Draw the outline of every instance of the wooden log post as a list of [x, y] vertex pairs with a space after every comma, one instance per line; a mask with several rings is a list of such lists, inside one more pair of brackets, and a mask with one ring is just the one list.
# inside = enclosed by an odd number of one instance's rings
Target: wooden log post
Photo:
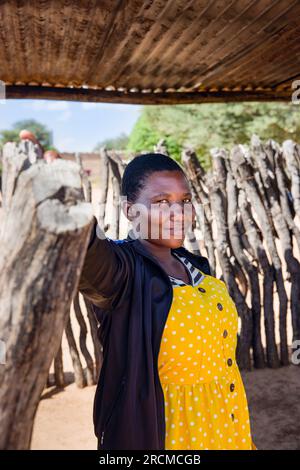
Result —
[[75, 154], [75, 159], [76, 163], [80, 166], [81, 175], [83, 188], [85, 200], [88, 202], [92, 202], [92, 185], [87, 173], [84, 168], [83, 165], [81, 154], [77, 151]]
[[108, 156], [107, 151], [104, 147], [100, 149], [99, 156], [99, 162], [100, 172], [99, 170], [100, 178], [100, 183], [99, 206], [99, 213], [98, 222], [101, 229], [105, 231], [105, 214], [106, 204], [108, 192], [108, 183], [109, 173]]
[[291, 140], [287, 140], [283, 142], [282, 147], [283, 154], [287, 165], [287, 169], [291, 182], [291, 193], [295, 210], [300, 218], [300, 145], [295, 143]]
[[[79, 339], [80, 349], [86, 363], [86, 375], [84, 372], [74, 336], [70, 319], [68, 323], [66, 332], [71, 356], [73, 362], [75, 381], [77, 385], [81, 388], [88, 384], [90, 386], [95, 384], [94, 362], [87, 346], [87, 338], [88, 332], [86, 323], [80, 305], [80, 297], [81, 295], [78, 291], [74, 297], [73, 304], [74, 312], [79, 325], [80, 332], [79, 333]], [[84, 197], [87, 202], [92, 202], [92, 187], [91, 182], [83, 166], [82, 158], [80, 153], [76, 153], [75, 156], [76, 161], [80, 167], [82, 177], [84, 192]], [[93, 328], [94, 324], [90, 323], [91, 328]], [[89, 303], [88, 299], [86, 302]]]
[[207, 190], [205, 173], [195, 153], [192, 149], [187, 148], [182, 152], [181, 159], [184, 166], [191, 185], [196, 204], [196, 215], [198, 224], [200, 227], [204, 236], [208, 259], [212, 275], [215, 275], [216, 271], [215, 249], [212, 228], [212, 215], [208, 192]]
[[65, 384], [65, 379], [63, 365], [63, 358], [62, 349], [61, 345], [60, 345], [59, 349], [54, 359], [54, 378], [55, 386], [58, 388], [64, 388]]
[[273, 222], [270, 218], [270, 213], [266, 208], [262, 196], [262, 192], [259, 188], [256, 176], [249, 154], [249, 149], [241, 145], [235, 145], [231, 151], [231, 163], [234, 168], [234, 171], [240, 185], [245, 191], [245, 193], [255, 211], [257, 219], [259, 222], [261, 231], [265, 240], [268, 251], [274, 267], [274, 279], [276, 283], [280, 306], [280, 319], [279, 323], [280, 337], [280, 357], [282, 365], [287, 365], [289, 362], [288, 356], [287, 333], [286, 325], [288, 300], [283, 278], [281, 261], [277, 249], [274, 237], [274, 230]]
[[[293, 199], [291, 195], [291, 181], [287, 173], [286, 168], [286, 163], [282, 149], [276, 141], [270, 139], [265, 145], [265, 149], [266, 153], [270, 153], [274, 158], [274, 172], [276, 179], [278, 185], [279, 199], [281, 210], [288, 226], [294, 236], [297, 243], [299, 252], [300, 252], [300, 227], [297, 223], [295, 219], [296, 211], [293, 203]], [[300, 168], [300, 161], [299, 166]], [[300, 179], [299, 182], [300, 185]]]
[[241, 330], [238, 338], [236, 355], [238, 364], [241, 369], [251, 370], [251, 356], [250, 351], [253, 331], [252, 313], [247, 304], [243, 294], [241, 291], [236, 279], [236, 270], [233, 264], [236, 261], [233, 256], [228, 232], [227, 209], [224, 196], [224, 183], [215, 175], [209, 182], [209, 190], [212, 212], [214, 215], [217, 228], [216, 238], [215, 242], [219, 261], [222, 271], [224, 279], [230, 295], [235, 303], [238, 314], [241, 320]]
[[[246, 337], [249, 342], [249, 347], [252, 346], [254, 367], [261, 368], [265, 366], [264, 355], [261, 339], [260, 320], [261, 305], [260, 300], [260, 293], [257, 267], [250, 262], [244, 251], [249, 244], [244, 245], [245, 236], [243, 238], [244, 229], [241, 218], [240, 210], [238, 202], [238, 196], [240, 189], [236, 183], [230, 163], [228, 152], [223, 149], [212, 149], [211, 152], [215, 179], [219, 185], [223, 195], [224, 204], [224, 212], [226, 209], [226, 225], [228, 232], [228, 252], [233, 254], [234, 263], [232, 263], [234, 276], [239, 282], [241, 293], [244, 297], [245, 303], [248, 290], [250, 289], [251, 299], [251, 316], [244, 315], [241, 331], [241, 342], [244, 342]], [[251, 339], [251, 331], [252, 333], [252, 342]]]
[[65, 329], [66, 336], [69, 348], [69, 350], [73, 366], [75, 382], [78, 388], [84, 388], [87, 384], [87, 379], [84, 373], [84, 370], [81, 361], [79, 352], [77, 346], [72, 326], [71, 317], [69, 316]]
[[[232, 256], [230, 261], [234, 277], [238, 280], [242, 295], [246, 296], [248, 288], [248, 284], [246, 275], [239, 262], [239, 258], [235, 256], [232, 247], [230, 238], [229, 223], [229, 217], [236, 220], [237, 216], [235, 209], [231, 210], [228, 209], [229, 203], [229, 197], [227, 191], [227, 176], [231, 171], [228, 153], [225, 149], [213, 148], [210, 153], [212, 158], [213, 170], [210, 180], [215, 182], [219, 189], [223, 207], [225, 220], [224, 231], [226, 243], [228, 247], [228, 256]], [[215, 218], [216, 214], [214, 214]]]
[[82, 312], [79, 299], [79, 293], [77, 292], [74, 298], [73, 304], [74, 308], [75, 315], [79, 325], [80, 329], [79, 339], [80, 347], [81, 352], [85, 360], [86, 364], [86, 377], [87, 385], [95, 385], [94, 363], [93, 359], [88, 349], [87, 344], [87, 337], [88, 331], [85, 319]]
[[91, 333], [93, 344], [94, 349], [95, 367], [95, 378], [96, 382], [98, 381], [101, 369], [103, 362], [103, 349], [100, 342], [98, 335], [98, 322], [94, 311], [91, 302], [84, 297], [83, 297], [90, 325]]
[[88, 243], [92, 222], [92, 206], [82, 200], [80, 170], [76, 163], [59, 159], [51, 163], [38, 160], [37, 150], [31, 142], [26, 141], [19, 144], [7, 143], [3, 152], [3, 162], [4, 214], [1, 226], [0, 239], [1, 244], [0, 261], [0, 324], [1, 338], [6, 344], [6, 363], [0, 366], [0, 449], [28, 449], [30, 445], [34, 418], [40, 397], [46, 382], [49, 369], [52, 361], [59, 348], [63, 330], [69, 317], [70, 305], [76, 290]]
[[120, 159], [114, 152], [108, 153], [109, 175], [109, 184], [111, 188], [112, 192], [112, 197], [110, 215], [111, 224], [110, 225], [110, 234], [111, 238], [118, 239], [120, 232], [120, 211], [121, 181], [124, 170], [124, 168]]
[[165, 139], [160, 139], [156, 145], [154, 145], [154, 153], [160, 153], [165, 155], [170, 156], [168, 149], [167, 142], [166, 143]]
[[[280, 193], [277, 180], [275, 166], [277, 167], [275, 158], [277, 153], [275, 148], [268, 142], [267, 146], [263, 146], [259, 138], [254, 135], [251, 140], [252, 151], [263, 181], [265, 188], [267, 188], [267, 194], [264, 200], [265, 204], [268, 208], [272, 216], [274, 226], [281, 244], [283, 254], [287, 269], [290, 275], [291, 283], [291, 309], [293, 329], [293, 340], [300, 340], [300, 307], [299, 303], [300, 295], [300, 264], [293, 254], [293, 241], [291, 235], [290, 228], [287, 221], [288, 214], [284, 213], [281, 203]], [[268, 152], [264, 151], [267, 147]]]
[[226, 186], [228, 205], [228, 229], [230, 242], [233, 254], [237, 261], [247, 280], [247, 284], [250, 290], [251, 296], [251, 308], [252, 318], [248, 319], [248, 323], [253, 322], [251, 326], [252, 334], [252, 340], [253, 360], [255, 368], [261, 368], [265, 367], [265, 363], [264, 354], [261, 337], [261, 330], [260, 326], [261, 312], [260, 288], [259, 283], [258, 270], [257, 266], [249, 260], [245, 253], [237, 223], [236, 222], [239, 214], [238, 197], [238, 189], [235, 183], [232, 173], [228, 170]]
[[[275, 336], [274, 304], [273, 303], [274, 297], [273, 293], [274, 271], [273, 267], [269, 262], [268, 257], [263, 245], [263, 237], [252, 213], [250, 205], [243, 188], [240, 188], [238, 197], [239, 203], [238, 203], [248, 240], [251, 247], [252, 263], [253, 264], [257, 263], [261, 268], [263, 276], [263, 290], [262, 295], [264, 315], [264, 319], [266, 343], [266, 357], [268, 367], [276, 368], [280, 366]], [[256, 335], [261, 335], [259, 318], [254, 315], [253, 336], [253, 343], [257, 340]], [[255, 355], [255, 345], [253, 344], [254, 364], [256, 368], [257, 363]]]

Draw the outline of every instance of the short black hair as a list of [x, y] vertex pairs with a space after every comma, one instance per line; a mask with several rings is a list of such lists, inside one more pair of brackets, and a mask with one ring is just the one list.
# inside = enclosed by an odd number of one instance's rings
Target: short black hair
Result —
[[159, 171], [181, 171], [185, 177], [186, 176], [182, 167], [174, 160], [169, 156], [159, 153], [147, 153], [145, 154], [137, 155], [134, 159], [130, 161], [126, 167], [122, 177], [121, 190], [122, 195], [127, 197], [127, 200], [134, 203], [138, 196], [140, 191], [144, 186], [147, 178], [153, 173]]

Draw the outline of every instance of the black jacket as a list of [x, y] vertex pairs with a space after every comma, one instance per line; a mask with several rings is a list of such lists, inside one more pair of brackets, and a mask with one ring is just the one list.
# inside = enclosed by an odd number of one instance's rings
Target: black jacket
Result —
[[[100, 324], [98, 335], [103, 347], [103, 362], [95, 395], [93, 415], [95, 433], [98, 439], [98, 449], [113, 450], [164, 450], [165, 444], [164, 397], [158, 374], [158, 356], [163, 330], [172, 301], [173, 293], [172, 285], [167, 274], [138, 239], [134, 239], [130, 234], [123, 240], [99, 239], [96, 234], [96, 219], [94, 219], [94, 227], [79, 283], [79, 291], [93, 303], [95, 313]], [[204, 273], [211, 274], [207, 258], [193, 254], [183, 247], [171, 250], [186, 257]]]

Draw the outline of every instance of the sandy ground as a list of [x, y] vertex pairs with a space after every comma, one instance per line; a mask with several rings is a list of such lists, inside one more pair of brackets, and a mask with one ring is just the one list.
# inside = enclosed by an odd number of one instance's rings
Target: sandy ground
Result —
[[300, 373], [299, 366], [291, 365], [274, 370], [268, 368], [244, 373], [242, 374], [247, 395], [250, 413], [250, 417], [253, 439], [258, 449], [272, 450], [293, 450], [300, 449], [300, 406], [299, 398], [300, 394]]
[[[300, 449], [300, 404], [299, 400], [300, 392], [300, 380], [299, 367], [293, 365], [274, 370], [268, 369], [242, 372], [243, 379], [248, 400], [253, 439], [258, 449], [271, 450], [271, 449], [292, 450]], [[88, 450], [97, 448], [97, 443], [93, 432], [92, 413], [93, 400], [96, 386], [90, 387], [80, 390], [72, 383], [62, 392], [56, 393], [55, 389], [47, 389], [44, 393], [40, 402], [35, 421], [32, 443], [32, 449], [55, 449], [60, 450], [69, 449], [74, 450], [79, 449]]]
[[92, 407], [96, 386], [80, 389], [73, 383], [66, 387], [64, 391], [56, 391], [54, 387], [45, 391], [40, 402], [35, 420], [31, 448], [35, 450], [76, 450], [80, 449], [87, 450], [95, 450], [97, 447], [97, 441], [93, 431], [92, 414]]

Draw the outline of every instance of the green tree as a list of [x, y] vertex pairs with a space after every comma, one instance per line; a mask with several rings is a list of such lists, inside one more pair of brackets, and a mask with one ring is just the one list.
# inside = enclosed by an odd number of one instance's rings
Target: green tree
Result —
[[109, 138], [104, 140], [100, 142], [94, 147], [93, 151], [95, 152], [99, 150], [100, 148], [105, 147], [109, 150], [125, 150], [127, 146], [128, 142], [128, 137], [125, 133], [121, 133], [120, 135], [114, 138]]
[[163, 130], [154, 122], [160, 110], [160, 106], [148, 106], [144, 108], [140, 117], [137, 121], [129, 138], [127, 150], [134, 153], [139, 153], [145, 151], [153, 152], [154, 147], [162, 137], [165, 140], [169, 151], [175, 159], [180, 159], [180, 146], [174, 137]]
[[1, 148], [6, 142], [15, 142], [19, 141], [19, 132], [23, 129], [29, 130], [35, 134], [37, 138], [46, 150], [53, 148], [52, 136], [52, 132], [43, 124], [33, 119], [26, 120], [22, 120], [14, 123], [11, 130], [4, 130], [0, 131], [0, 144]]
[[138, 152], [142, 150], [153, 150], [153, 146], [159, 139], [164, 138], [167, 143], [169, 152], [175, 159], [179, 158], [183, 147], [190, 146], [195, 149], [203, 166], [207, 169], [211, 164], [210, 149], [214, 147], [224, 147], [229, 149], [235, 144], [249, 143], [252, 134], [256, 133], [264, 140], [271, 138], [280, 142], [289, 138], [300, 142], [300, 108], [291, 103], [275, 103], [245, 102], [243, 103], [224, 103], [159, 106], [147, 106], [143, 108], [140, 116], [129, 138], [129, 147], [132, 152]]

